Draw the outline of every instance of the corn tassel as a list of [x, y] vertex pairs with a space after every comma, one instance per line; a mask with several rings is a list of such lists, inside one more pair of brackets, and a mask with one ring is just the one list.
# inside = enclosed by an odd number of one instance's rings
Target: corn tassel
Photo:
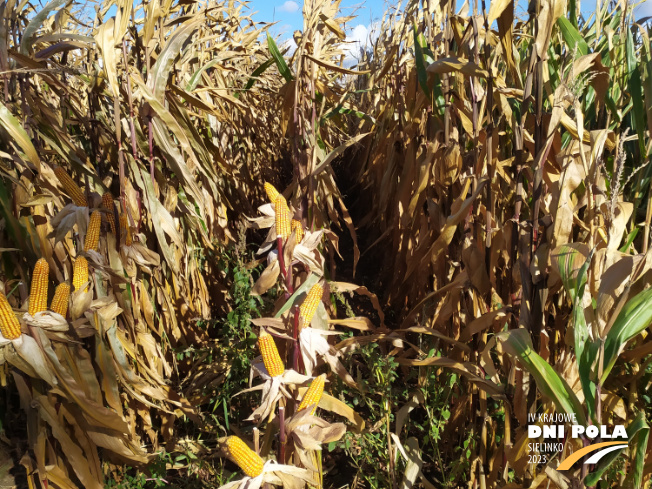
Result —
[[54, 169], [55, 176], [56, 175], [65, 191], [77, 206], [86, 207], [88, 206], [87, 200], [81, 189], [62, 167], [56, 166]]
[[323, 293], [323, 289], [321, 285], [315, 284], [310, 289], [300, 307], [299, 316], [304, 326], [309, 326], [317, 310], [318, 306], [321, 301]]
[[70, 293], [70, 284], [63, 282], [56, 287], [55, 291], [54, 296], [51, 303], [50, 310], [66, 318]]
[[9, 303], [5, 295], [0, 292], [0, 331], [5, 339], [12, 340], [18, 338], [22, 335], [20, 324]]
[[284, 365], [279, 353], [273, 337], [262, 328], [258, 341], [258, 345], [261, 352], [264, 364], [267, 371], [272, 378], [283, 374], [285, 370]]
[[296, 242], [299, 243], [301, 242], [304, 236], [304, 230], [302, 225], [301, 222], [294, 219], [292, 219], [291, 222], [291, 229], [296, 235]]
[[109, 192], [105, 192], [102, 196], [102, 206], [109, 211], [106, 214], [107, 221], [109, 224], [111, 231], [115, 236], [116, 232], [116, 226], [114, 214], [114, 203], [112, 194]]
[[326, 375], [322, 374], [314, 379], [311, 383], [308, 389], [304, 395], [299, 407], [297, 411], [298, 412], [311, 406], [314, 406], [310, 414], [314, 415], [318, 404], [322, 396], [324, 391], [325, 379]]
[[264, 460], [250, 448], [247, 445], [243, 440], [236, 436], [229, 436], [226, 442], [229, 452], [235, 462], [243, 471], [246, 475], [253, 478], [258, 476], [263, 472]]
[[125, 236], [125, 242], [124, 240], [126, 246], [131, 246], [133, 241], [130, 227], [128, 222], [128, 218], [126, 214], [121, 214], [119, 220], [120, 218], [120, 230], [121, 236]]
[[[81, 287], [88, 282], [88, 263], [86, 258], [80, 256], [76, 260], [74, 264], [73, 277], [73, 286], [75, 291], [80, 290]], [[84, 292], [88, 292], [88, 287], [84, 288]]]
[[47, 299], [49, 275], [49, 266], [47, 261], [43, 257], [36, 262], [32, 276], [28, 313], [32, 316], [39, 312], [47, 310]]
[[264, 186], [265, 192], [266, 192], [270, 202], [275, 203], [279, 195], [279, 193], [275, 187], [271, 184], [267, 182], [265, 182]]
[[279, 236], [286, 240], [291, 234], [291, 230], [290, 219], [291, 221], [290, 212], [286, 200], [280, 193], [275, 202], [276, 225], [276, 229], [277, 237]]
[[94, 210], [91, 215], [84, 244], [84, 250], [97, 250], [99, 243], [100, 232], [101, 222], [101, 212], [97, 210]]

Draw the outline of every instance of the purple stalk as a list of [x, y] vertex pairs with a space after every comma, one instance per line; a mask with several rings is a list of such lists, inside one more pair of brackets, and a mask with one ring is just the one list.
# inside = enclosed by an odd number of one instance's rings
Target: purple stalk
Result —
[[279, 463], [285, 464], [285, 450], [287, 441], [286, 438], [286, 434], [284, 425], [285, 423], [285, 407], [279, 407], [279, 437], [280, 441], [279, 452]]
[[288, 297], [287, 298], [294, 293], [292, 277], [292, 263], [291, 261], [288, 265], [285, 276], [286, 282], [287, 293]]
[[280, 268], [281, 273], [284, 279], [286, 279], [287, 272], [285, 266], [283, 252], [283, 240], [282, 236], [277, 236], [277, 243], [278, 257]]
[[294, 305], [294, 325], [293, 332], [294, 346], [293, 365], [293, 369], [297, 372], [299, 372], [300, 349], [299, 340], [299, 306]]
[[155, 170], [153, 158], [153, 124], [151, 115], [148, 119], [148, 132], [149, 152], [149, 156], [150, 176], [153, 183], [155, 180]]

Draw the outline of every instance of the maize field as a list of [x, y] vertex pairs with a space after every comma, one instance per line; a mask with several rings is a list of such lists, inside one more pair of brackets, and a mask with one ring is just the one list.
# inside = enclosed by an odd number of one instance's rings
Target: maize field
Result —
[[405, 0], [388, 6], [367, 43], [353, 47], [347, 39], [356, 13], [336, 0], [305, 0], [301, 6], [303, 25], [290, 42], [272, 34], [274, 25], [255, 21], [245, 0], [51, 0], [47, 2], [0, 0], [0, 486], [26, 488], [125, 488], [508, 489], [647, 488], [651, 487], [652, 335], [652, 23], [626, 0], [599, 1], [589, 9], [576, 0], [491, 1]]

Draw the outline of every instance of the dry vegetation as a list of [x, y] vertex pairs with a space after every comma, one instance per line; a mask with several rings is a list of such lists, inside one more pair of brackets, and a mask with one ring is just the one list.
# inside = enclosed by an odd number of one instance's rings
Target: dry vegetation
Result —
[[[3, 484], [24, 487], [243, 487], [506, 488], [647, 487], [652, 471], [648, 450], [652, 346], [647, 339], [652, 323], [651, 189], [652, 51], [647, 24], [636, 24], [628, 2], [604, 2], [585, 20], [575, 0], [532, 0], [525, 19], [516, 18], [513, 0], [456, 5], [454, 1], [410, 0], [386, 13], [375, 38], [352, 67], [346, 62], [346, 22], [337, 1], [306, 0], [295, 52], [280, 48], [240, 1], [109, 0], [95, 5], [55, 0], [45, 5], [23, 0], [0, 1], [0, 265], [1, 395], [0, 470]], [[565, 438], [562, 453], [532, 453], [527, 436], [528, 413], [572, 413], [581, 424], [626, 425], [629, 449], [613, 452], [598, 464], [556, 472], [560, 460], [595, 440]]]

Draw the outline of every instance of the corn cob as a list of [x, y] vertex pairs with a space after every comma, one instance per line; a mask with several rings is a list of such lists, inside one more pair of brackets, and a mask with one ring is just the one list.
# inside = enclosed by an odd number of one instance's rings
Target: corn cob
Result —
[[325, 379], [325, 374], [322, 374], [314, 379], [311, 383], [308, 389], [304, 395], [299, 407], [297, 411], [298, 412], [311, 406], [314, 406], [310, 414], [314, 415], [318, 404], [322, 396], [324, 391]]
[[275, 202], [276, 228], [277, 236], [281, 236], [283, 239], [287, 239], [291, 235], [290, 217], [290, 213], [287, 204], [286, 200], [280, 193]]
[[0, 331], [5, 339], [12, 340], [18, 338], [22, 335], [20, 324], [9, 303], [5, 295], [0, 292]]
[[258, 341], [258, 345], [261, 352], [264, 364], [269, 376], [274, 377], [284, 374], [285, 369], [283, 362], [280, 356], [273, 337], [262, 328]]
[[315, 284], [310, 289], [300, 307], [299, 316], [304, 326], [309, 326], [317, 309], [322, 297], [323, 289], [320, 284]]
[[47, 296], [49, 276], [49, 266], [47, 262], [43, 257], [36, 262], [32, 276], [28, 313], [32, 316], [39, 312], [47, 310]]
[[131, 246], [133, 240], [130, 227], [128, 222], [128, 218], [126, 214], [121, 214], [119, 219], [120, 221], [120, 230], [121, 236], [125, 236], [125, 246]]
[[304, 234], [304, 230], [302, 224], [298, 221], [292, 218], [291, 223], [291, 230], [295, 232], [296, 236], [296, 242], [298, 243], [302, 241]]
[[91, 214], [84, 244], [84, 250], [97, 250], [99, 244], [99, 240], [101, 223], [101, 215], [100, 211], [96, 210]]
[[[73, 274], [73, 286], [75, 291], [79, 290], [82, 286], [88, 282], [88, 263], [86, 258], [80, 256], [75, 260]], [[88, 287], [84, 288], [84, 292], [88, 292]]]
[[226, 442], [230, 455], [247, 476], [252, 477], [257, 477], [262, 473], [264, 464], [263, 459], [251, 449], [247, 445], [243, 440], [236, 436], [229, 436]]
[[70, 284], [63, 282], [56, 287], [53, 299], [52, 300], [50, 310], [61, 315], [65, 317], [67, 313], [69, 299], [70, 293]]
[[114, 206], [113, 197], [111, 193], [107, 191], [102, 196], [102, 206], [109, 211], [106, 214], [107, 220], [109, 224], [111, 231], [115, 236], [116, 232], [116, 226], [114, 214]]
[[87, 207], [88, 205], [87, 200], [81, 189], [62, 167], [56, 166], [54, 172], [66, 192], [77, 206]]
[[275, 187], [271, 184], [265, 181], [264, 188], [271, 203], [275, 203], [279, 195], [279, 193]]

